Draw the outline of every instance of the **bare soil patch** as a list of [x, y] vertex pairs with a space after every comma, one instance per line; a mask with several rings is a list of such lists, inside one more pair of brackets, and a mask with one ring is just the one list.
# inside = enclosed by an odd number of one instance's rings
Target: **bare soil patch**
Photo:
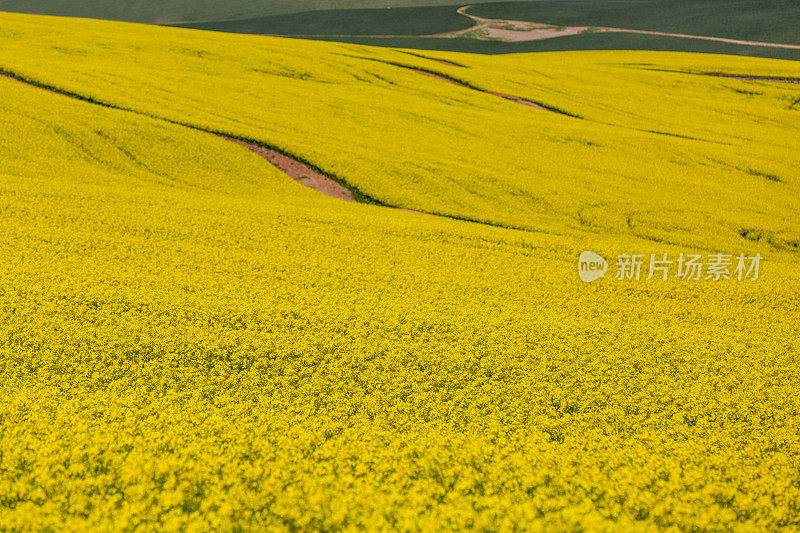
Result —
[[[302, 163], [278, 152], [263, 147], [255, 143], [250, 143], [222, 135], [218, 135], [223, 138], [246, 148], [264, 158], [291, 178], [301, 184], [324, 194], [346, 201], [355, 202], [356, 200], [352, 192], [342, 185]], [[73, 98], [74, 97], [0, 72], [0, 77], [11, 80], [52, 93]]]
[[[299, 183], [312, 189], [332, 197], [351, 202], [357, 202], [354, 193], [341, 184], [293, 158], [262, 146], [253, 142], [249, 142], [183, 124], [170, 123], [180, 125], [220, 137], [248, 149], [262, 157], [282, 171], [288, 176]], [[442, 215], [393, 206], [384, 206], [389, 208], [411, 213], [448, 218], [484, 225], [529, 231], [525, 229], [508, 226], [448, 215]], [[84, 100], [80, 96], [39, 85], [0, 71], [0, 77], [18, 82], [32, 87], [78, 100]], [[117, 107], [90, 100], [85, 100], [89, 103], [146, 116], [152, 119], [158, 118], [135, 111]], [[459, 85], [471, 88], [456, 81], [424, 71], [417, 72]], [[516, 98], [494, 93], [489, 93], [511, 99]], [[519, 103], [533, 104], [524, 100]]]
[[471, 38], [481, 40], [491, 40], [507, 42], [521, 42], [541, 40], [578, 34], [586, 32], [608, 32], [641, 34], [713, 41], [742, 45], [795, 49], [800, 49], [800, 45], [796, 45], [734, 39], [718, 37], [703, 36], [653, 31], [606, 27], [584, 26], [560, 26], [542, 23], [499, 19], [488, 19], [475, 16], [467, 12], [471, 6], [467, 5], [457, 9], [458, 13], [473, 20], [475, 25], [468, 29], [429, 36], [443, 38]]
[[332, 197], [346, 201], [355, 202], [356, 200], [352, 192], [334, 180], [314, 170], [308, 166], [296, 160], [255, 143], [251, 143], [220, 135], [224, 138], [248, 149], [265, 159], [295, 181], [305, 186]]
[[468, 5], [457, 9], [458, 13], [473, 20], [475, 25], [468, 29], [434, 35], [430, 37], [451, 38], [472, 38], [480, 40], [491, 40], [507, 42], [519, 42], [539, 40], [572, 35], [591, 30], [588, 26], [574, 27], [569, 27], [533, 22], [498, 19], [488, 19], [471, 15], [466, 11], [472, 6]]

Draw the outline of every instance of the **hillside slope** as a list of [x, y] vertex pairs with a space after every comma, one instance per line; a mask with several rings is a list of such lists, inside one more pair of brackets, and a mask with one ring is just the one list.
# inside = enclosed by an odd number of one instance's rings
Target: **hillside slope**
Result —
[[[492, 57], [442, 54], [449, 64], [399, 51], [88, 21], [6, 16], [2, 22], [12, 35], [2, 40], [6, 52], [0, 68], [98, 101], [260, 142], [292, 154], [384, 204], [493, 224], [543, 231], [578, 222], [582, 207], [595, 202], [598, 187], [610, 192], [609, 212], [626, 212], [629, 204], [649, 212], [696, 211], [714, 219], [720, 232], [705, 238], [737, 243], [740, 229], [758, 219], [763, 205], [784, 206], [784, 198], [798, 187], [800, 143], [796, 84], [725, 79], [703, 73], [724, 72], [800, 78], [800, 67], [796, 63], [715, 56], [645, 53], [595, 53]], [[492, 92], [523, 98], [554, 111], [531, 108], [487, 93]], [[732, 208], [735, 199], [754, 188], [758, 191], [754, 205]], [[603, 229], [622, 233], [638, 232], [616, 216]], [[414, 68], [462, 81], [466, 88], [415, 72]], [[714, 190], [714, 195], [688, 196], [686, 190]], [[561, 164], [566, 160], [579, 161], [579, 169]], [[779, 183], [758, 177], [762, 174], [778, 176]], [[608, 174], [629, 178], [609, 183]]]
[[[800, 412], [798, 206], [798, 84], [783, 81], [731, 79], [710, 74], [800, 78], [795, 62], [658, 53], [541, 54], [498, 58], [372, 49], [360, 46], [235, 36], [107, 22], [0, 15], [0, 235], [0, 530], [466, 530], [772, 530], [797, 528]], [[614, 258], [622, 254], [720, 253], [764, 255], [760, 279], [616, 281]], [[386, 204], [447, 215], [438, 216], [337, 200], [296, 184], [255, 154], [215, 133], [251, 139], [302, 159]], [[577, 254], [592, 249], [612, 262], [607, 278], [588, 285], [577, 279]], [[467, 88], [430, 76], [433, 71], [463, 81]]]

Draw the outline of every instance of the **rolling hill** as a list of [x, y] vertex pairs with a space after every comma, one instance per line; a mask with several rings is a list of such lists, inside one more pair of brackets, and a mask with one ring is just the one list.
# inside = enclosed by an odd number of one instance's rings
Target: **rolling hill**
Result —
[[[792, 530], [798, 528], [800, 289], [800, 63], [773, 59], [644, 51], [562, 52], [495, 56], [403, 50], [69, 18], [0, 14], [0, 480], [0, 530], [568, 530]], [[361, 201], [345, 202], [312, 190], [261, 155], [273, 152], [339, 183]], [[608, 260], [608, 275], [589, 284], [580, 280], [578, 258], [588, 249]], [[697, 278], [675, 274], [694, 255], [717, 267]], [[735, 271], [737, 258], [764, 258], [758, 275]], [[620, 276], [620, 260], [641, 258], [641, 278]], [[647, 268], [669, 257], [673, 270], [648, 279]]]

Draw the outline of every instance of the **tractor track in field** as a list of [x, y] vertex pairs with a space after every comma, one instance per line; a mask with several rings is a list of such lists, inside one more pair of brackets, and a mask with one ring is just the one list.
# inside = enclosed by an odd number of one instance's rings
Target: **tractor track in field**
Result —
[[295, 181], [312, 189], [332, 197], [351, 202], [357, 201], [353, 193], [350, 189], [297, 160], [253, 142], [249, 142], [223, 135], [218, 135], [229, 141], [246, 148], [268, 161], [274, 166], [278, 168]]
[[[405, 69], [411, 72], [436, 79], [441, 81], [467, 89], [489, 95], [494, 96], [522, 105], [543, 111], [550, 112], [573, 118], [582, 119], [582, 117], [549, 105], [524, 98], [488, 90], [477, 87], [465, 81], [460, 80], [442, 73], [413, 66], [395, 62], [362, 56], [358, 56], [346, 54], [340, 54], [345, 56], [384, 64]], [[453, 66], [462, 66], [422, 56], [417, 56], [434, 61]]]
[[133, 109], [111, 104], [29, 79], [0, 67], [0, 78], [11, 80], [28, 86], [58, 95], [107, 108], [130, 113], [216, 136], [253, 152], [267, 161], [299, 184], [331, 197], [348, 202], [369, 204], [405, 212], [449, 219], [492, 227], [522, 231], [530, 233], [548, 233], [540, 230], [485, 221], [462, 216], [421, 211], [390, 205], [363, 193], [359, 189], [340, 180], [332, 178], [314, 166], [294, 156], [256, 140], [239, 138], [222, 132], [204, 129], [194, 125], [173, 120]]
[[380, 204], [380, 202], [350, 188], [318, 171], [308, 164], [294, 157], [267, 146], [259, 142], [237, 138], [221, 133], [211, 131], [130, 109], [95, 101], [78, 95], [42, 85], [8, 73], [0, 68], [0, 77], [14, 81], [55, 94], [122, 111], [130, 112], [214, 135], [245, 148], [265, 159], [289, 177], [300, 184], [327, 195], [344, 201]]

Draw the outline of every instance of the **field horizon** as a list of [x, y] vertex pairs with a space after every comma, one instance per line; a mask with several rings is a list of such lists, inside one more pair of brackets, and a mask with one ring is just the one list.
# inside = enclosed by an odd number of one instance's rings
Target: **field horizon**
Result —
[[178, 27], [235, 33], [271, 35], [355, 43], [378, 46], [492, 54], [603, 49], [677, 51], [742, 55], [800, 60], [800, 28], [790, 22], [800, 16], [800, 6], [790, 2], [779, 3], [766, 10], [758, 1], [740, 0], [732, 13], [730, 4], [720, 0], [686, 1], [664, 7], [663, 3], [644, 0], [632, 6], [626, 2], [600, 2], [593, 0], [540, 2], [521, 2], [384, 9], [351, 9], [321, 10], [225, 21], [213, 21], [177, 24]]
[[[142, 0], [133, 4], [112, 4], [90, 0], [78, 2], [0, 0], [0, 11], [145, 23], [225, 32], [280, 36], [397, 48], [491, 54], [584, 50], [633, 50], [678, 51], [800, 60], [800, 29], [792, 22], [800, 16], [800, 6], [791, 0], [777, 0], [767, 6], [754, 0], [737, 0], [735, 6], [724, 0], [684, 0], [666, 5], [655, 0], [640, 0], [634, 4], [621, 0], [563, 0], [511, 1], [493, 0], [471, 4], [454, 4], [449, 0], [394, 0], [387, 3], [368, 0], [353, 0], [349, 2], [254, 0], [208, 3], [170, 0], [156, 4]], [[527, 27], [535, 31], [520, 31]]]

